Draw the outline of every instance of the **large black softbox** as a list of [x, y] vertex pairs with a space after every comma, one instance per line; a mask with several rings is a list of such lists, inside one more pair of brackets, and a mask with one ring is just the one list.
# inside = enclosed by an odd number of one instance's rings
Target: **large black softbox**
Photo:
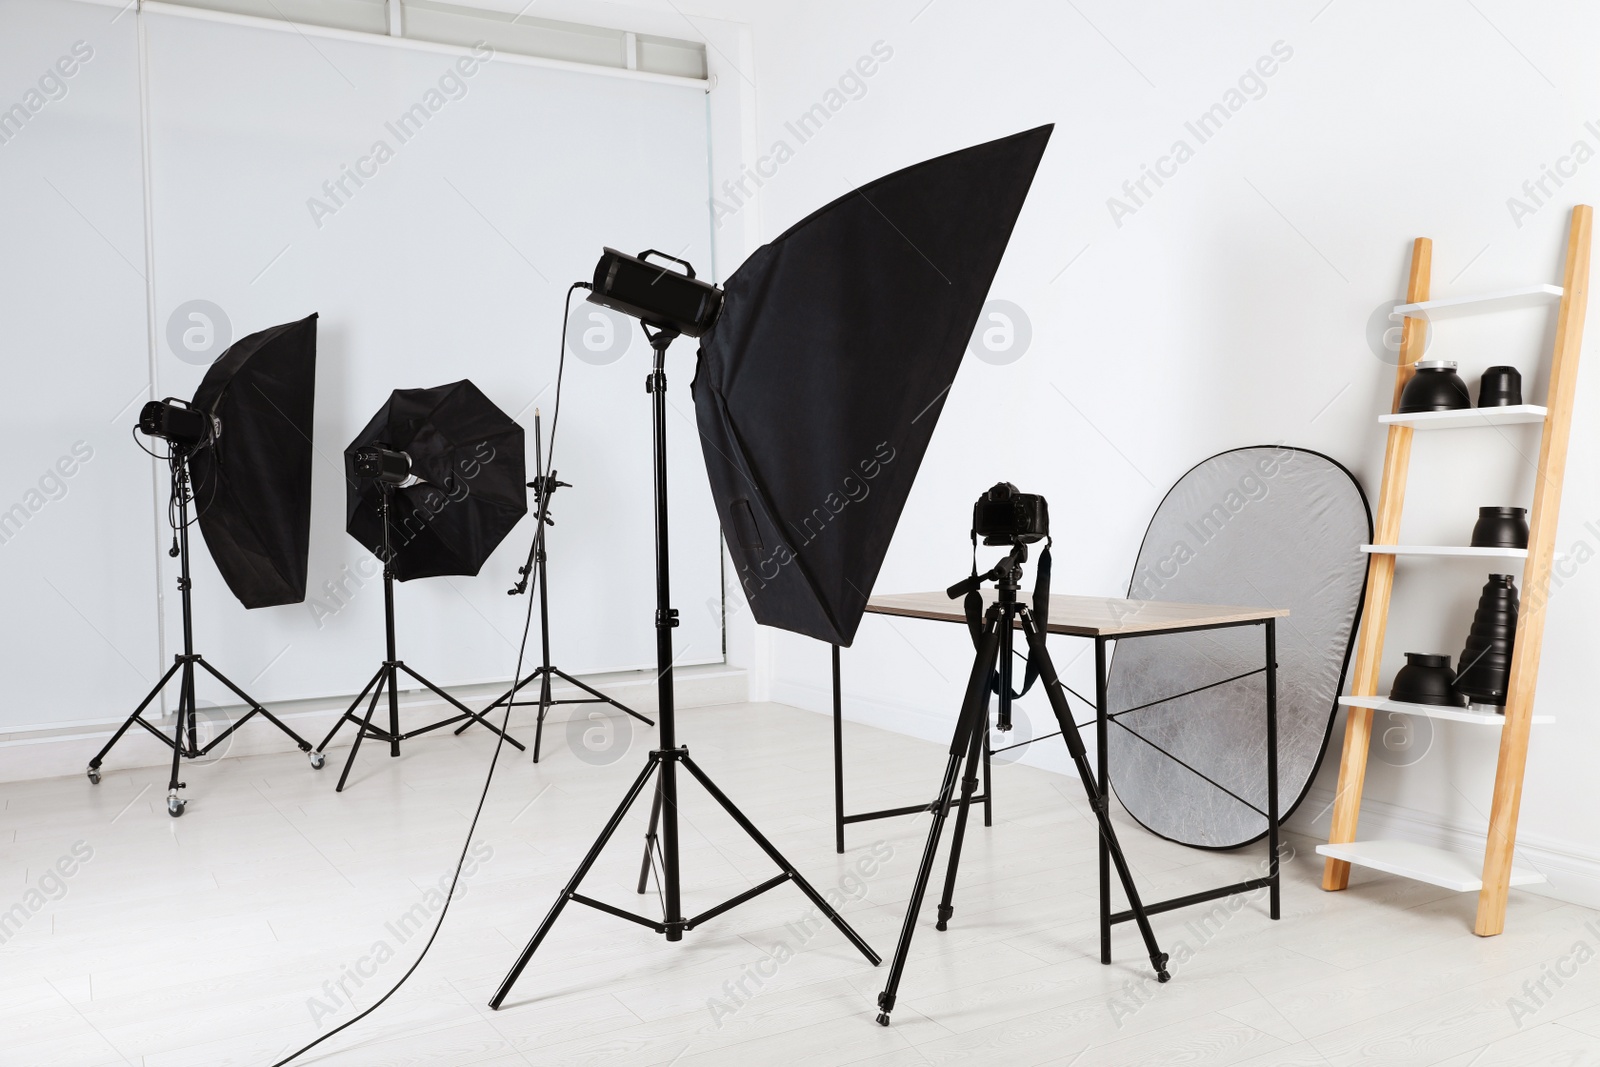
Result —
[[380, 509], [382, 490], [377, 480], [356, 475], [354, 457], [364, 446], [375, 445], [409, 454], [416, 484], [396, 489], [389, 523], [394, 575], [400, 581], [444, 575], [476, 575], [495, 548], [527, 510], [524, 430], [486, 397], [469, 379], [433, 388], [396, 390], [346, 450], [347, 532], [373, 552], [382, 554], [384, 541]]
[[1053, 127], [1045, 126], [920, 163], [867, 184], [817, 211], [756, 251], [727, 281], [721, 318], [703, 337], [693, 391], [711, 486], [732, 558], [756, 621], [842, 645], [850, 645], [933, 430]]
[[195, 450], [190, 461], [199, 526], [216, 565], [232, 592], [249, 609], [304, 601], [308, 564], [317, 314], [255, 333], [234, 343], [208, 368], [191, 405], [216, 417], [218, 431], [212, 445]]

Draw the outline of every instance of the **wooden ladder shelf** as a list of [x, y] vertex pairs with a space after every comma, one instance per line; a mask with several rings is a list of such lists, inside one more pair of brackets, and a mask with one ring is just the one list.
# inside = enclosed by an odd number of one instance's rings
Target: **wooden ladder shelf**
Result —
[[[1389, 550], [1370, 555], [1363, 620], [1356, 656], [1341, 761], [1328, 845], [1317, 847], [1326, 858], [1322, 888], [1333, 891], [1347, 888], [1352, 862], [1462, 890], [1480, 892], [1474, 932], [1483, 937], [1503, 932], [1509, 886], [1543, 879], [1512, 866], [1540, 656], [1588, 294], [1592, 207], [1578, 204], [1572, 211], [1546, 404], [1512, 662], [1481, 878], [1474, 878], [1472, 868], [1450, 854], [1395, 842], [1357, 842], [1356, 835], [1372, 729], [1373, 705], [1393, 705], [1375, 699], [1398, 552]], [[1413, 246], [1404, 319], [1392, 410], [1398, 414], [1400, 396], [1423, 349], [1429, 314], [1459, 311], [1469, 300], [1430, 301], [1431, 240], [1417, 237]], [[1397, 545], [1414, 431], [1442, 424], [1429, 420], [1386, 421], [1387, 439], [1375, 531], [1375, 545]], [[1536, 286], [1483, 298], [1483, 309], [1556, 300], [1554, 286]], [[1454, 424], [1494, 425], [1491, 417], [1474, 415], [1474, 408]], [[1538, 409], [1522, 408], [1520, 421], [1538, 421]]]

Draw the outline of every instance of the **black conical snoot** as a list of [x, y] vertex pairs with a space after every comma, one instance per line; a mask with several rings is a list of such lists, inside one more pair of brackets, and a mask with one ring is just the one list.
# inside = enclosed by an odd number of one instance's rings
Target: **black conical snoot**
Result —
[[1506, 701], [1520, 598], [1510, 574], [1491, 574], [1483, 589], [1464, 648], [1459, 658], [1460, 669], [1454, 684], [1455, 690], [1469, 702], [1504, 706]]

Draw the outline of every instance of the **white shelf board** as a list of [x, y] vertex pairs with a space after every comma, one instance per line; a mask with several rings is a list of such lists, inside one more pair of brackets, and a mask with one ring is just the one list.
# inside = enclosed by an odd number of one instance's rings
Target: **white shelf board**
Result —
[[1543, 423], [1547, 416], [1547, 407], [1525, 404], [1487, 408], [1467, 408], [1455, 410], [1381, 415], [1378, 420], [1381, 424], [1409, 426], [1417, 430], [1474, 428], [1509, 425]]
[[1396, 306], [1391, 314], [1392, 319], [1411, 317], [1433, 320], [1453, 316], [1544, 305], [1558, 302], [1564, 292], [1560, 286], [1539, 284], [1467, 296], [1455, 297]]
[[1494, 547], [1480, 547], [1456, 545], [1375, 545], [1366, 544], [1360, 546], [1361, 552], [1369, 554], [1379, 554], [1425, 556], [1527, 559], [1528, 549]]
[[[1318, 854], [1387, 873], [1405, 877], [1461, 892], [1481, 891], [1481, 858], [1470, 858], [1429, 846], [1394, 840], [1371, 840], [1340, 844], [1325, 844], [1315, 847]], [[1509, 881], [1511, 886], [1538, 884], [1547, 880], [1543, 874], [1514, 866]]]
[[[1379, 711], [1428, 717], [1435, 719], [1468, 723], [1499, 728], [1503, 727], [1504, 715], [1495, 712], [1463, 707], [1451, 707], [1404, 702], [1377, 696], [1344, 696], [1337, 699], [1341, 706], [1368, 708]], [[1555, 722], [1554, 716], [1534, 714], [1530, 721], [1538, 726]]]

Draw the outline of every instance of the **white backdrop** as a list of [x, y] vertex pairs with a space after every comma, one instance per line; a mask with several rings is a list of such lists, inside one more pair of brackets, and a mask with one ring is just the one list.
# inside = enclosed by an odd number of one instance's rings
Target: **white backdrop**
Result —
[[[382, 659], [382, 587], [363, 549], [343, 533], [342, 449], [394, 388], [430, 386], [467, 377], [531, 431], [535, 406], [551, 416], [562, 298], [570, 281], [587, 278], [602, 245], [660, 248], [709, 267], [706, 104], [699, 88], [536, 67], [496, 58], [458, 63], [453, 55], [146, 13], [154, 282], [155, 395], [190, 396], [210, 355], [203, 331], [182, 338], [194, 300], [213, 304], [214, 344], [317, 311], [320, 315], [312, 544], [308, 603], [247, 612], [232, 598], [196, 537], [195, 602], [200, 651], [262, 701], [354, 692]], [[154, 496], [149, 466], [126, 436], [134, 411], [117, 412], [149, 378], [142, 279], [80, 223], [95, 274], [64, 264], [48, 273], [9, 250], [2, 265], [36, 324], [20, 368], [52, 402], [37, 406], [46, 423], [0, 460], [10, 498], [91, 427], [103, 427], [84, 473], [3, 552], [7, 594], [40, 598], [31, 586], [68, 580], [88, 587], [50, 633], [8, 622], [6, 661], [19, 699], [0, 711], [0, 726], [124, 715], [155, 673], [154, 559], [169, 590], [176, 566], [152, 540]], [[556, 660], [571, 672], [642, 667], [654, 662], [647, 346], [637, 332], [614, 361], [568, 359], [557, 469], [573, 486], [556, 498], [550, 548]], [[5, 174], [54, 162], [104, 205], [123, 255], [143, 270], [134, 21], [102, 6], [8, 4], [1, 48], [39, 42], [7, 70], [43, 69], [82, 32], [51, 22], [78, 18], [117, 36], [82, 73], [121, 76], [106, 88], [98, 152], [124, 146], [115, 163], [75, 164], [94, 129], [60, 123], [45, 146], [24, 140], [56, 116], [47, 108], [0, 155]], [[425, 579], [398, 586], [400, 655], [441, 685], [500, 680], [510, 675], [525, 601], [505, 596], [532, 532], [524, 519], [476, 578]], [[667, 366], [673, 385], [673, 572], [680, 664], [722, 660], [719, 539], [688, 406], [693, 347], [681, 342]], [[78, 698], [69, 710], [49, 703], [80, 644], [61, 636], [71, 621], [118, 646], [96, 649], [97, 674], [71, 673]], [[58, 250], [68, 221], [41, 213], [55, 194], [41, 184], [28, 204], [10, 204], [44, 251]], [[36, 358], [53, 326], [84, 335], [73, 367]], [[167, 596], [167, 651], [180, 641], [176, 596]], [[398, 118], [420, 103], [428, 116], [419, 128], [397, 129]], [[578, 301], [573, 329], [601, 329]], [[203, 687], [202, 697], [224, 705], [224, 692]], [[34, 642], [14, 661], [15, 639]]]

